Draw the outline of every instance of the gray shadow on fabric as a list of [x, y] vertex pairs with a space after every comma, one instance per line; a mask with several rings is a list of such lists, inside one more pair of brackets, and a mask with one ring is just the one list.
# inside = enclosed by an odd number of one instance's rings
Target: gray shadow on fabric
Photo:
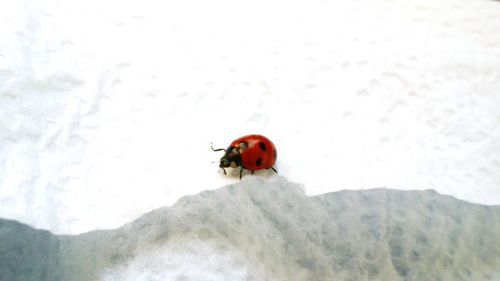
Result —
[[[466, 202], [431, 191], [401, 191], [382, 189], [355, 191], [340, 191], [312, 197], [306, 196], [301, 186], [278, 176], [266, 180], [256, 176], [247, 176], [241, 182], [180, 199], [174, 206], [157, 209], [118, 229], [94, 231], [76, 236], [54, 235], [47, 231], [38, 230], [14, 221], [0, 219], [0, 281], [26, 280], [113, 280], [112, 269], [126, 267], [134, 259], [168, 243], [180, 244], [183, 239], [196, 239], [201, 242], [215, 242], [240, 251], [246, 259], [264, 272], [269, 280], [500, 280], [500, 206], [485, 206]], [[243, 280], [257, 280], [250, 272]]]

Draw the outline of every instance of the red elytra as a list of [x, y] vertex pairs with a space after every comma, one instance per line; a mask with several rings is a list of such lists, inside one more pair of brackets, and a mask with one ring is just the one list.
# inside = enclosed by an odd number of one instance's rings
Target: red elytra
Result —
[[277, 151], [275, 145], [266, 137], [261, 135], [253, 134], [252, 135], [248, 135], [238, 138], [231, 142], [230, 146], [226, 149], [212, 149], [215, 151], [225, 150], [224, 156], [220, 160], [220, 169], [221, 167], [226, 175], [226, 172], [224, 168], [231, 167], [235, 168], [239, 166], [242, 168], [240, 171], [240, 179], [244, 168], [252, 171], [272, 168], [276, 172], [273, 166], [275, 164], [277, 157]]

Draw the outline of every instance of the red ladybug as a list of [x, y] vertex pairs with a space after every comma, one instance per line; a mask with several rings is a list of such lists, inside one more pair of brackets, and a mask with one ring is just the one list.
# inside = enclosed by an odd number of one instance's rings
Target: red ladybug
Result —
[[254, 135], [247, 135], [234, 140], [227, 149], [220, 148], [215, 150], [212, 146], [212, 151], [219, 151], [224, 150], [225, 152], [224, 156], [220, 159], [220, 166], [226, 175], [225, 168], [230, 167], [235, 168], [241, 166], [240, 175], [241, 180], [243, 169], [251, 170], [252, 174], [255, 170], [272, 169], [277, 173], [276, 169], [272, 166], [275, 164], [277, 157], [277, 151], [273, 143], [265, 136], [253, 134]]

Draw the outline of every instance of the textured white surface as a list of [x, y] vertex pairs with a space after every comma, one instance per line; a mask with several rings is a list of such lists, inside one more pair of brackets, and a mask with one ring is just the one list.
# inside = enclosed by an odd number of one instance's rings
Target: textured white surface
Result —
[[216, 146], [226, 146], [233, 139], [247, 133], [262, 133], [271, 138], [279, 149], [278, 171], [291, 180], [304, 183], [307, 194], [317, 194], [344, 188], [358, 189], [382, 186], [403, 189], [432, 189], [474, 202], [500, 205], [500, 35], [500, 2], [487, 0], [301, 1], [254, 1], [242, 4], [231, 1], [185, 1], [181, 4], [152, 1], [83, 1], [27, 0], [2, 3], [0, 18], [0, 217], [10, 218], [59, 233], [77, 233], [99, 228], [115, 228], [154, 208], [174, 203], [179, 197], [238, 180], [216, 172], [219, 155], [210, 151], [210, 141]]
[[227, 242], [221, 241], [214, 243], [210, 241], [190, 240], [186, 240], [174, 241], [166, 245], [161, 245], [123, 264], [110, 269], [102, 276], [102, 281], [127, 280], [147, 280], [151, 281], [172, 280], [180, 281], [197, 280], [212, 281], [233, 280], [272, 280], [260, 269], [241, 253], [244, 250], [227, 246]]
[[288, 182], [284, 177], [274, 176], [268, 179], [257, 176], [248, 176], [238, 183], [180, 198], [173, 206], [156, 209], [117, 229], [91, 232], [74, 236], [56, 235], [15, 222], [0, 219], [0, 281], [75, 281], [88, 280], [125, 281], [129, 280], [224, 281], [280, 281], [284, 280], [305, 281], [364, 281], [385, 280], [500, 281], [500, 206], [486, 206], [469, 203], [431, 191], [407, 191], [380, 189], [357, 191], [339, 191], [311, 197], [304, 194], [303, 186]]
[[[108, 259], [101, 259], [106, 268], [103, 280], [304, 280], [370, 280], [445, 280], [449, 281], [500, 280], [500, 235], [500, 206], [490, 208], [471, 204], [429, 191], [400, 192], [392, 190], [344, 191], [306, 198], [301, 185], [288, 182], [282, 177], [273, 177], [267, 180], [251, 176], [239, 183], [179, 200], [173, 207], [156, 210], [110, 235], [124, 242], [107, 244], [97, 237], [95, 243], [87, 246], [101, 254], [118, 256], [117, 266], [109, 265]], [[86, 252], [83, 242], [73, 252]], [[141, 236], [147, 237], [148, 243], [143, 243]], [[145, 244], [150, 247], [136, 247]]]

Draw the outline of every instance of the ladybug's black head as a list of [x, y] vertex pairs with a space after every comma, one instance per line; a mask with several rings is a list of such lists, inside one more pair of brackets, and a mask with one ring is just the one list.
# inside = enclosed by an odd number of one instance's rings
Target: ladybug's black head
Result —
[[233, 167], [233, 168], [237, 167], [241, 165], [241, 157], [239, 149], [236, 147], [229, 147], [224, 155], [220, 160], [220, 168]]

